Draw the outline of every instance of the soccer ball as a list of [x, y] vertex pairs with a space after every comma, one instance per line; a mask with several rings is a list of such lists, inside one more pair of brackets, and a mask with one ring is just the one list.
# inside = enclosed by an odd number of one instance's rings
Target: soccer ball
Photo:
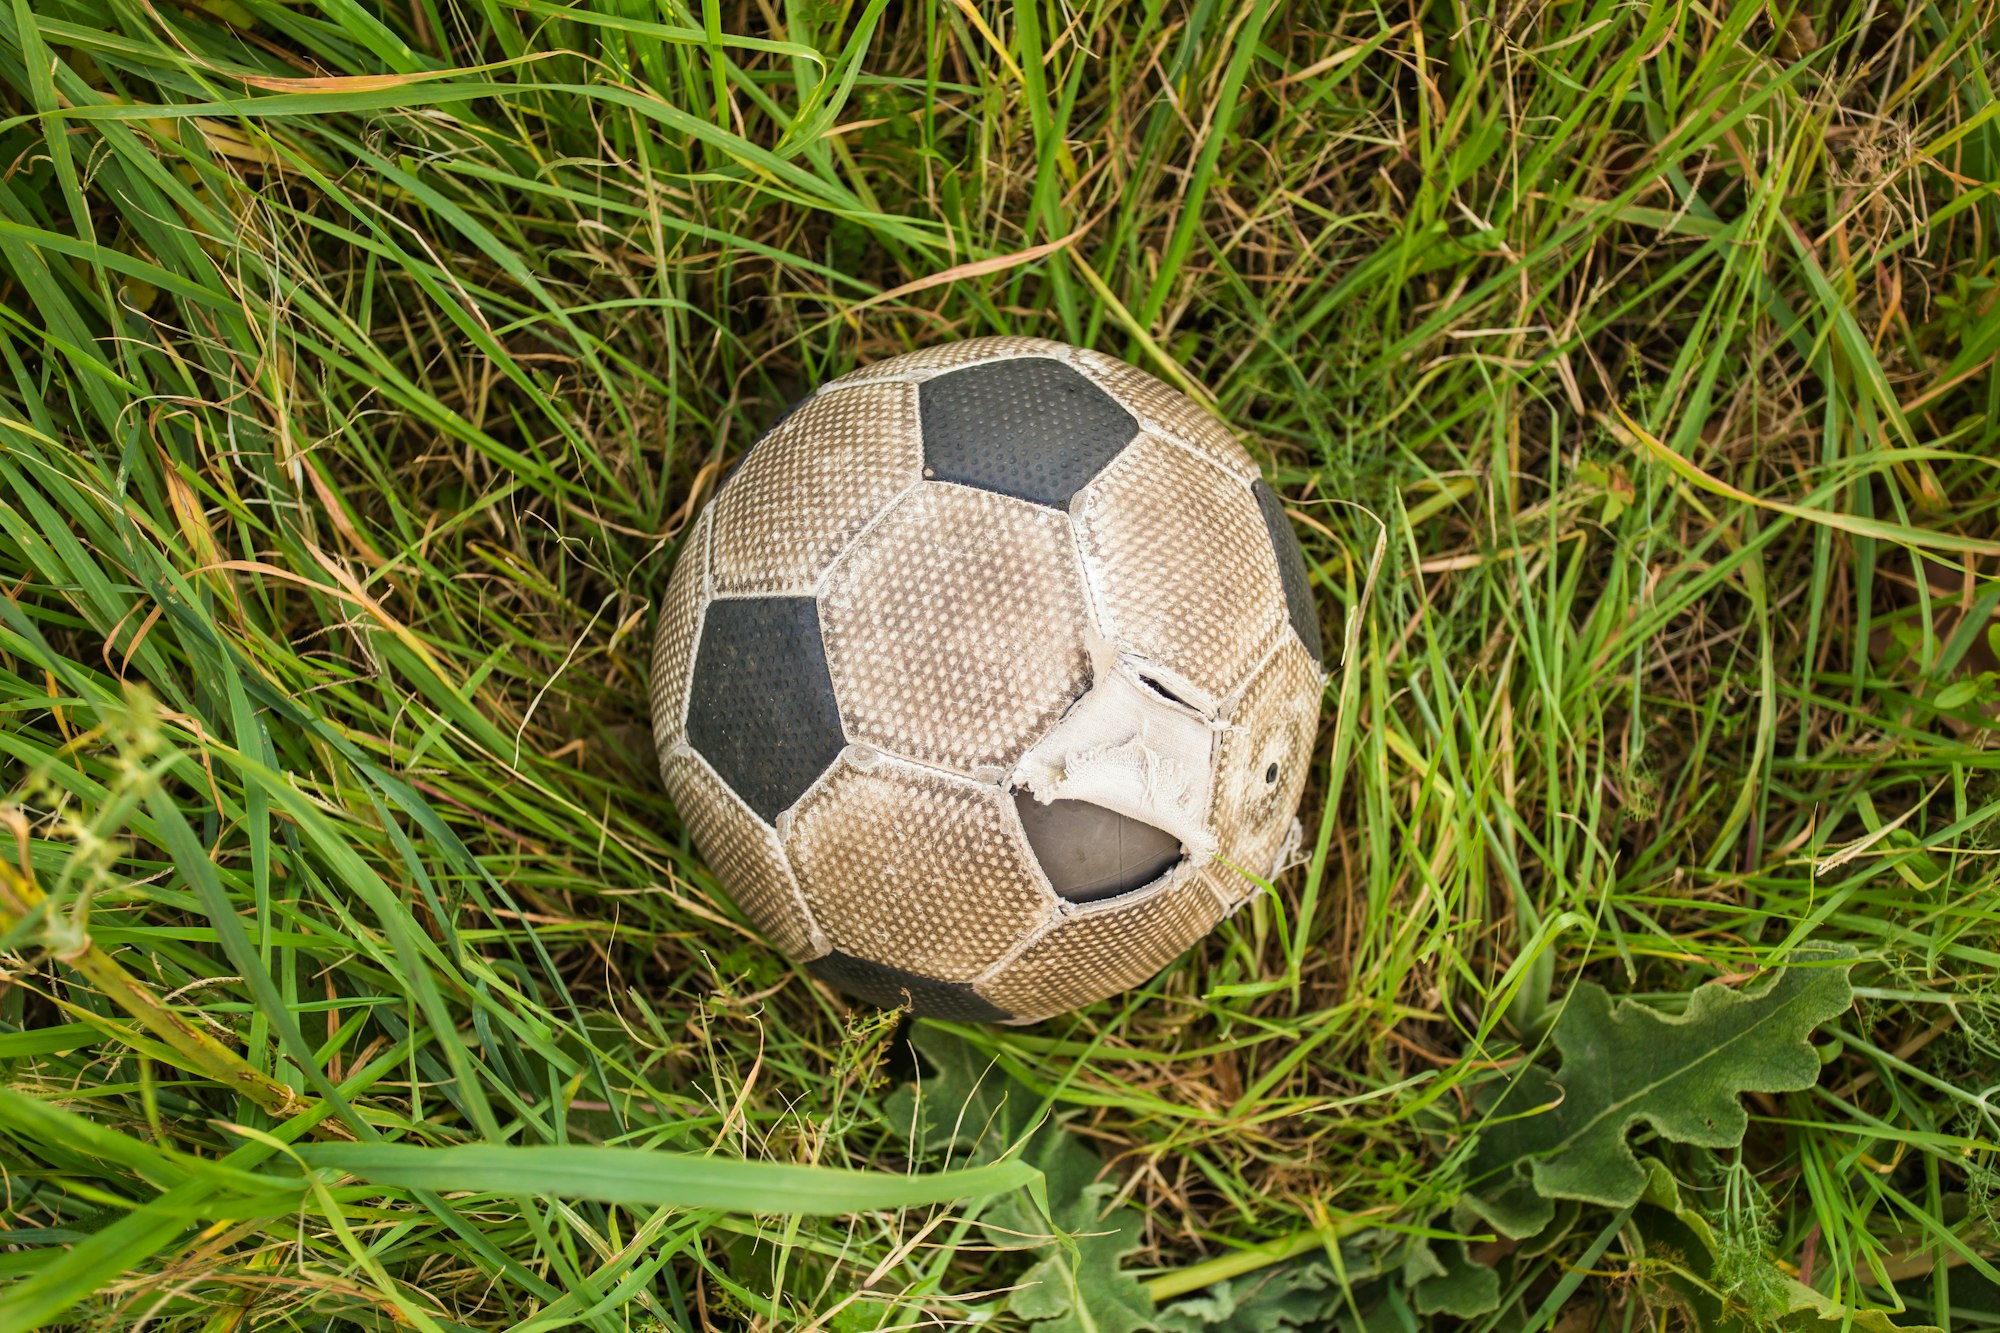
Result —
[[1248, 899], [1291, 858], [1323, 688], [1321, 631], [1301, 550], [1277, 497], [1230, 433], [1189, 399], [1122, 361], [1031, 338], [980, 338], [887, 359], [824, 385], [760, 438], [695, 522], [667, 586], [654, 654], [652, 708], [664, 780], [708, 866], [770, 940], [833, 987], [873, 1004], [956, 1020], [1036, 1021], [1114, 994], [1150, 977]]

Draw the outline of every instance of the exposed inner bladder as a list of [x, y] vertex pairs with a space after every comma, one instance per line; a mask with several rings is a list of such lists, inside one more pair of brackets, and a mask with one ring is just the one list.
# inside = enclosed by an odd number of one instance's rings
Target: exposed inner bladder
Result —
[[1057, 894], [1070, 902], [1092, 902], [1129, 892], [1158, 879], [1182, 859], [1184, 852], [1180, 839], [1166, 831], [1088, 801], [1073, 800], [1040, 801], [1027, 791], [1016, 791], [1015, 797], [1028, 841]]
[[1210, 816], [1215, 723], [1184, 702], [1144, 680], [1137, 664], [1104, 653], [1096, 659], [1093, 685], [1012, 771], [1012, 784], [1026, 835], [1057, 893], [1073, 902], [1090, 902], [1128, 892], [1156, 880], [1184, 856], [1207, 859], [1217, 848]]

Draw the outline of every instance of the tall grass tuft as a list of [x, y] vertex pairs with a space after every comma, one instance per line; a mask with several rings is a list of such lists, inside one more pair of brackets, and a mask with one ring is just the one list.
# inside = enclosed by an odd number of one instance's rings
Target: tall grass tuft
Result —
[[[1993, 1090], [2000, 1085], [2000, 630], [2000, 304], [1995, 5], [1508, 4], [1504, 5], [677, 3], [13, 0], [0, 16], [0, 1330], [1020, 1328], [1041, 1307], [1010, 1294], [1030, 1272], [1141, 1279], [1162, 1304], [1228, 1282], [1261, 1328], [1310, 1298], [1322, 1324], [1444, 1323], [1475, 1301], [1414, 1295], [1401, 1276], [1504, 1274], [1472, 1327], [1662, 1328], [1697, 1316], [1974, 1329], [2000, 1323]], [[720, 471], [805, 387], [897, 350], [999, 331], [1103, 347], [1198, 391], [1257, 448], [1304, 538], [1327, 622], [1358, 616], [1306, 803], [1311, 863], [1138, 993], [1032, 1029], [959, 1029], [964, 1048], [1103, 1162], [1093, 1206], [1131, 1209], [1124, 1241], [1092, 1247], [1046, 1198], [1042, 1233], [977, 1226], [1054, 1175], [914, 1147], [900, 1089], [930, 1077], [895, 1018], [855, 1012], [761, 942], [714, 882], [655, 780], [644, 706], [652, 600]], [[1572, 1205], [1534, 1242], [1503, 1241], [1454, 1223], [1481, 1099], [1543, 1051], [1579, 981], [1672, 1013], [1700, 983], [1750, 984], [1812, 944], [1852, 947], [1857, 1007], [1822, 1031], [1817, 1087], [1756, 1097], [1735, 1155], [1641, 1141], [1679, 1181], [1678, 1250], [1615, 1210]], [[1388, 524], [1380, 584], [1363, 606], [1368, 540], [1349, 501]], [[1684, 1250], [1693, 1217], [1725, 1243], [1720, 1277]], [[1221, 1296], [1144, 1317], [1220, 1327]], [[1368, 1237], [1381, 1271], [1346, 1269]]]

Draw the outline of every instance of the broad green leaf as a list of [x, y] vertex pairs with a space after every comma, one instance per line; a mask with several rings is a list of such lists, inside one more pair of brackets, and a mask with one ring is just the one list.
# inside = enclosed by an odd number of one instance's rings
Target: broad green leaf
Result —
[[[1403, 1268], [1412, 1247], [1409, 1235], [1379, 1227], [1369, 1227], [1339, 1238], [1337, 1266], [1328, 1250], [1328, 1234], [1312, 1235], [1312, 1248], [1291, 1250], [1294, 1257], [1263, 1267], [1247, 1267], [1207, 1283], [1188, 1296], [1161, 1306], [1157, 1326], [1165, 1333], [1259, 1333], [1271, 1329], [1326, 1329], [1341, 1315], [1381, 1297], [1356, 1291]], [[1156, 1301], [1161, 1300], [1157, 1278], [1147, 1286]], [[1282, 1240], [1251, 1248], [1251, 1253], [1285, 1244]]]
[[1154, 1303], [1138, 1280], [1121, 1269], [1121, 1260], [1140, 1244], [1139, 1214], [1125, 1207], [1105, 1208], [1105, 1201], [1116, 1192], [1115, 1181], [1103, 1179], [1103, 1163], [1093, 1150], [1052, 1119], [1037, 1123], [1040, 1100], [991, 1065], [973, 1045], [925, 1024], [918, 1024], [911, 1039], [934, 1069], [917, 1090], [900, 1092], [889, 1101], [891, 1122], [920, 1152], [969, 1151], [974, 1161], [989, 1158], [1021, 1140], [1016, 1160], [1040, 1171], [1047, 1192], [1043, 1202], [1019, 1192], [997, 1200], [981, 1217], [995, 1245], [1019, 1247], [1024, 1236], [1055, 1234], [1054, 1247], [1029, 1270], [1009, 1299], [1010, 1311], [1035, 1323], [1039, 1333], [1130, 1333], [1155, 1328]]
[[1442, 1314], [1464, 1319], [1474, 1318], [1496, 1309], [1500, 1300], [1500, 1281], [1497, 1271], [1472, 1259], [1463, 1240], [1443, 1241], [1434, 1246], [1419, 1238], [1413, 1242], [1404, 1270], [1411, 1287], [1417, 1311], [1423, 1315]]
[[[1214, 1283], [1197, 1294], [1163, 1308], [1157, 1325], [1165, 1333], [1266, 1333], [1271, 1330], [1323, 1330], [1348, 1307], [1347, 1291], [1330, 1261], [1322, 1254]], [[1363, 1264], [1346, 1268], [1346, 1289], [1379, 1275], [1379, 1266]], [[1390, 1233], [1372, 1232], [1367, 1235], [1382, 1238]]]
[[1694, 991], [1683, 1014], [1675, 1018], [1630, 1001], [1615, 1001], [1599, 986], [1586, 982], [1572, 991], [1551, 1036], [1563, 1063], [1555, 1074], [1534, 1066], [1489, 1102], [1461, 1208], [1512, 1238], [1534, 1235], [1550, 1221], [1554, 1200], [1569, 1199], [1618, 1209], [1638, 1201], [1647, 1178], [1626, 1140], [1631, 1130], [1644, 1123], [1667, 1140], [1715, 1149], [1739, 1144], [1749, 1121], [1738, 1099], [1745, 1092], [1783, 1092], [1811, 1087], [1821, 1066], [1807, 1039], [1818, 1025], [1846, 1011], [1851, 1003], [1850, 956], [1822, 953], [1781, 971], [1775, 980], [1749, 993], [1710, 982]]
[[944, 1155], [975, 1162], [994, 1160], [1007, 1151], [1029, 1128], [1038, 1100], [994, 1065], [974, 1045], [920, 1021], [912, 1026], [911, 1041], [929, 1068], [921, 1079], [898, 1089], [887, 1098], [885, 1107], [890, 1129], [910, 1142], [914, 1155], [926, 1158]]
[[[1118, 1191], [1115, 1181], [1081, 1185], [1102, 1167], [1094, 1153], [1065, 1131], [1057, 1130], [1031, 1148], [1048, 1174], [1053, 1223], [1064, 1234], [1057, 1248], [1030, 1268], [1011, 1297], [1008, 1308], [1018, 1316], [1035, 1322], [1040, 1333], [1134, 1333], [1157, 1328], [1153, 1303], [1140, 1282], [1121, 1268], [1121, 1261], [1141, 1244], [1140, 1215], [1131, 1208], [1115, 1207], [1105, 1212], [1105, 1202]], [[1019, 1239], [1006, 1233], [1048, 1226], [1033, 1215], [1023, 1200], [1010, 1199], [988, 1216], [996, 1226], [995, 1241]]]
[[719, 1209], [735, 1213], [821, 1215], [919, 1206], [1018, 1191], [1036, 1177], [1034, 1169], [1018, 1160], [919, 1175], [747, 1161], [610, 1146], [519, 1146], [479, 1143], [433, 1149], [414, 1145], [329, 1143], [304, 1146], [297, 1151], [309, 1166], [336, 1168], [377, 1185], [446, 1191], [472, 1190], [502, 1196], [552, 1196], [639, 1205]]

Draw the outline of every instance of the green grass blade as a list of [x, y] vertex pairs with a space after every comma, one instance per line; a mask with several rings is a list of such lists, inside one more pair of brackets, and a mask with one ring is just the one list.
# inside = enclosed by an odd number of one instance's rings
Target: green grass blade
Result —
[[713, 1209], [750, 1214], [835, 1215], [985, 1198], [1025, 1188], [1040, 1175], [1023, 1161], [1004, 1161], [976, 1167], [910, 1175], [748, 1161], [621, 1147], [595, 1146], [540, 1147], [479, 1144], [435, 1149], [401, 1144], [317, 1144], [296, 1150], [307, 1165], [331, 1167], [380, 1185], [451, 1191], [471, 1189], [483, 1194], [549, 1196], [636, 1205]]

